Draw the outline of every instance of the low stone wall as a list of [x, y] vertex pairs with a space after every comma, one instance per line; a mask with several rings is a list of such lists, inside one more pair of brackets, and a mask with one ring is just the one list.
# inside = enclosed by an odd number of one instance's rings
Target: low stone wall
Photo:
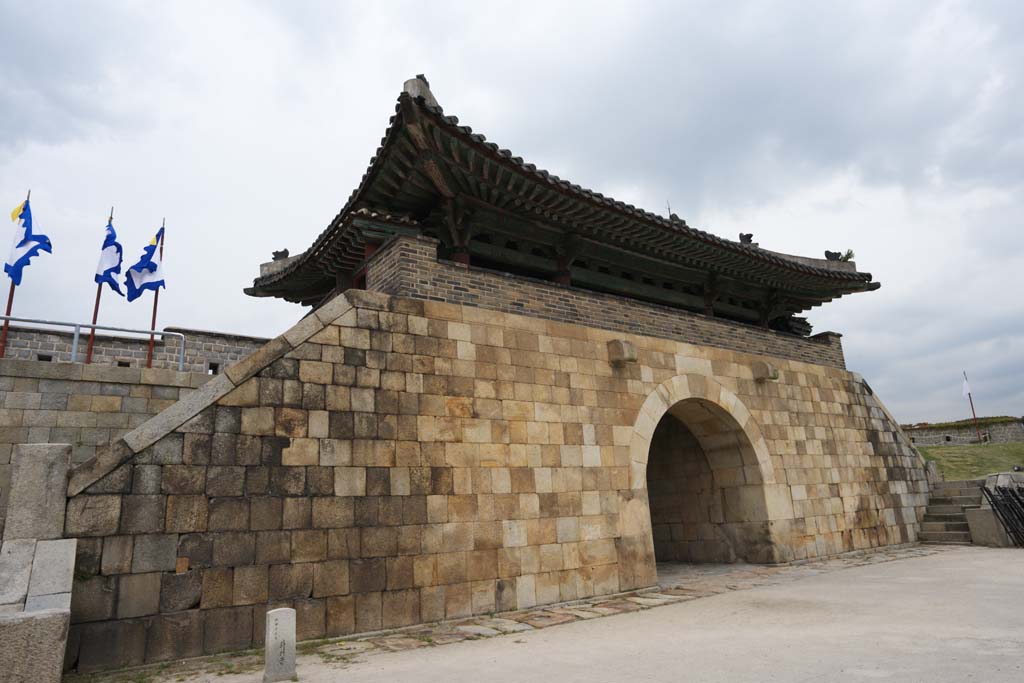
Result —
[[397, 237], [376, 252], [367, 265], [366, 274], [367, 289], [417, 299], [461, 304], [502, 312], [635, 334], [641, 334], [714, 347], [843, 368], [845, 364], [840, 334], [825, 332], [806, 338], [627, 298], [437, 260], [437, 241], [421, 237]]
[[[215, 374], [269, 341], [264, 338], [170, 327], [166, 331], [185, 334], [185, 371]], [[51, 362], [72, 362], [73, 333], [13, 325], [10, 327], [5, 357], [10, 359], [31, 360], [47, 360]], [[96, 337], [91, 364], [97, 365], [145, 368], [148, 351], [148, 338], [144, 336], [130, 337], [126, 335], [100, 334]], [[165, 339], [156, 335], [152, 368], [178, 370], [181, 345], [181, 338], [169, 336]], [[77, 352], [77, 362], [84, 362], [89, 332], [83, 328]]]
[[64, 443], [72, 445], [72, 462], [83, 462], [96, 454], [97, 450], [113, 442], [213, 377], [207, 374], [180, 372], [163, 369], [118, 368], [107, 365], [91, 365], [3, 359], [0, 363], [0, 532], [2, 532], [11, 484], [11, 453], [15, 444], [38, 443]]
[[0, 681], [44, 683], [59, 683], [63, 667], [66, 641], [69, 628], [72, 585], [76, 560], [77, 539], [62, 539], [71, 448], [65, 444], [34, 444], [16, 446], [13, 457], [15, 490], [11, 500], [13, 509], [0, 546]]
[[[918, 446], [972, 444], [978, 442], [977, 431], [973, 424], [966, 424], [948, 428], [916, 427], [904, 428], [907, 435], [911, 438], [913, 443]], [[984, 439], [989, 443], [1001, 443], [1024, 442], [1024, 420], [981, 425], [980, 430]]]

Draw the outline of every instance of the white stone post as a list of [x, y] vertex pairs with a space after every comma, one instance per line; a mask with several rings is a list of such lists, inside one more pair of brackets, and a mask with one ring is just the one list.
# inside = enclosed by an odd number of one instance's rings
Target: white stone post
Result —
[[296, 638], [296, 611], [288, 607], [271, 610], [266, 613], [265, 649], [265, 667], [263, 679], [264, 683], [272, 683], [280, 681], [291, 681], [296, 677], [295, 660]]

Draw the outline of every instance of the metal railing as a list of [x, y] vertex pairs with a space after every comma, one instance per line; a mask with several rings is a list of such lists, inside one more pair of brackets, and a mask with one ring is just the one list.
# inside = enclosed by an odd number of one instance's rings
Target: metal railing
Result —
[[[74, 328], [71, 353], [71, 362], [77, 362], [78, 347], [82, 329], [91, 330], [111, 331], [146, 335], [147, 337], [152, 334], [160, 335], [163, 340], [169, 337], [175, 337], [181, 340], [178, 358], [178, 371], [184, 371], [185, 363], [185, 345], [186, 339], [185, 334], [163, 330], [142, 330], [89, 324], [85, 323], [73, 323], [69, 322], [21, 318], [9, 316], [0, 316], [0, 320], [6, 320], [12, 322]], [[45, 332], [48, 330], [39, 330]]]

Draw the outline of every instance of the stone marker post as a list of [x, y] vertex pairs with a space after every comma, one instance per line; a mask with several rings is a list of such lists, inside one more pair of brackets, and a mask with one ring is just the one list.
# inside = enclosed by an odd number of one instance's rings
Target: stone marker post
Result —
[[266, 613], [265, 650], [265, 667], [263, 679], [264, 683], [293, 680], [296, 676], [295, 665], [296, 631], [296, 611], [288, 607], [271, 610]]

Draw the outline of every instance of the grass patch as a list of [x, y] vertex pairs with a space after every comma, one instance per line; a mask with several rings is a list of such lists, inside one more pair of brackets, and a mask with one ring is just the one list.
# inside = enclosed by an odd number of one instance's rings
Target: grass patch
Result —
[[951, 481], [981, 478], [991, 473], [1010, 471], [1014, 465], [1024, 465], [1024, 443], [980, 444], [941, 446], [917, 446], [919, 450], [926, 460], [935, 461], [939, 470], [947, 481]]

